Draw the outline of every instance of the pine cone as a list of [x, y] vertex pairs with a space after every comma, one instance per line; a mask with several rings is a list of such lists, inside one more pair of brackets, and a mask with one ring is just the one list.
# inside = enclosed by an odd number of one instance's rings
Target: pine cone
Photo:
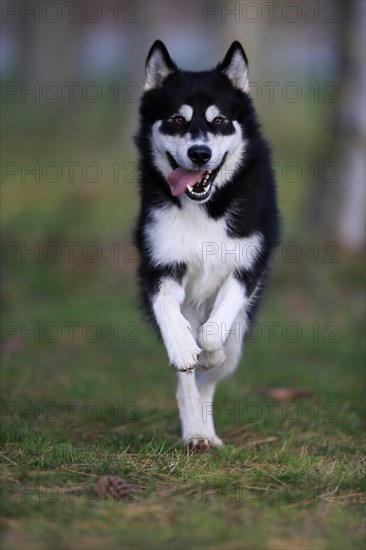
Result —
[[118, 501], [122, 500], [133, 495], [133, 488], [127, 481], [117, 476], [108, 475], [110, 476], [104, 476], [99, 479], [96, 484], [97, 493], [100, 498], [104, 498], [111, 497], [115, 500]]

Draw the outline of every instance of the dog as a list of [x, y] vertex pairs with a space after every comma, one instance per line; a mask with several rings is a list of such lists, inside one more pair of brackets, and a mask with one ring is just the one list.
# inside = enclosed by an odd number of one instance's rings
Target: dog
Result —
[[181, 70], [171, 58], [164, 44], [158, 39], [151, 48], [146, 61], [146, 79], [140, 105], [140, 121], [135, 140], [139, 155], [139, 179], [140, 209], [135, 231], [135, 242], [141, 258], [138, 271], [142, 302], [149, 318], [154, 322], [163, 341], [171, 365], [175, 367], [177, 375], [177, 399], [181, 421], [183, 443], [193, 450], [206, 450], [213, 446], [222, 448], [223, 442], [216, 434], [213, 419], [213, 402], [216, 385], [235, 370], [239, 362], [244, 341], [254, 317], [279, 237], [279, 217], [270, 149], [262, 134], [249, 93], [248, 62], [243, 48], [238, 41], [233, 42], [224, 59], [212, 70], [196, 72]]

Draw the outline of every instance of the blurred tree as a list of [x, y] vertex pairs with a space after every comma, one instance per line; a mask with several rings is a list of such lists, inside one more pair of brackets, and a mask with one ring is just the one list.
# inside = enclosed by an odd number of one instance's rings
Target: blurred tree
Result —
[[344, 19], [347, 29], [345, 40], [344, 72], [343, 76], [345, 85], [344, 102], [343, 107], [340, 111], [340, 126], [339, 138], [342, 161], [342, 169], [339, 237], [343, 245], [353, 250], [360, 249], [365, 243], [365, 120], [365, 0], [356, 0], [348, 3], [350, 12], [348, 17]]
[[318, 170], [315, 183], [310, 194], [308, 219], [310, 223], [310, 231], [315, 235], [335, 235], [343, 247], [356, 251], [365, 244], [365, 163], [364, 159], [365, 129], [364, 85], [365, 81], [364, 62], [365, 40], [365, 0], [337, 0], [337, 8], [338, 23], [329, 28], [334, 50], [334, 63], [333, 78], [340, 90], [338, 100], [327, 105], [329, 109], [325, 131], [327, 138], [323, 137], [318, 147], [316, 163]]

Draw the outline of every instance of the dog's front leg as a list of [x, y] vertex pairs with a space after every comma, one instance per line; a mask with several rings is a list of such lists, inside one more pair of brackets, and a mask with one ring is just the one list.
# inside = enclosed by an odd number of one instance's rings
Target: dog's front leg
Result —
[[243, 309], [247, 302], [246, 294], [244, 285], [231, 275], [224, 283], [220, 289], [216, 297], [213, 309], [208, 319], [202, 326], [200, 330], [198, 340], [199, 344], [211, 361], [210, 366], [215, 366], [225, 359], [224, 349], [223, 346], [230, 332], [238, 330], [238, 333], [234, 336], [239, 340], [244, 335], [240, 334], [242, 327], [233, 327], [233, 324], [239, 312]]
[[211, 432], [208, 436], [208, 426], [203, 423], [202, 416], [202, 410], [199, 391], [197, 387], [194, 373], [183, 373], [181, 372], [177, 374], [177, 394], [176, 394], [182, 426], [182, 433], [183, 443], [191, 449], [202, 451], [207, 450], [212, 446]]
[[153, 309], [168, 355], [170, 362], [177, 370], [177, 398], [182, 426], [183, 442], [192, 449], [203, 450], [207, 449], [211, 446], [211, 442], [204, 434], [200, 403], [200, 396], [196, 384], [195, 376], [192, 370], [197, 364], [198, 356], [201, 351], [192, 335], [190, 324], [181, 313], [181, 308], [184, 298], [184, 290], [182, 286], [172, 279], [167, 278], [161, 283], [158, 291], [153, 301]]
[[192, 335], [191, 328], [189, 323], [182, 314], [180, 307], [183, 302], [185, 293], [183, 287], [172, 278], [167, 278], [162, 281], [156, 294], [153, 300], [153, 311], [161, 333], [170, 362], [177, 370], [183, 372], [192, 371], [197, 364], [198, 356], [201, 351]]

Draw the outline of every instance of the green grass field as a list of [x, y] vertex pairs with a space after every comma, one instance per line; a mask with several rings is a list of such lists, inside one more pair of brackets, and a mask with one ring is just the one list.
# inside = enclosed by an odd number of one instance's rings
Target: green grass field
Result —
[[[218, 432], [227, 444], [224, 450], [192, 455], [181, 447], [178, 415], [175, 402], [175, 381], [163, 349], [137, 309], [135, 279], [136, 258], [129, 236], [137, 206], [135, 183], [115, 183], [110, 176], [97, 184], [59, 182], [55, 185], [14, 181], [3, 185], [3, 199], [9, 205], [3, 215], [4, 264], [2, 341], [2, 467], [3, 550], [65, 548], [69, 549], [92, 548], [180, 549], [184, 548], [293, 550], [364, 549], [363, 513], [366, 500], [364, 490], [364, 352], [362, 271], [359, 260], [332, 249], [325, 241], [298, 239], [302, 259], [291, 261], [293, 250], [279, 248], [268, 291], [239, 369], [218, 390], [215, 411]], [[284, 239], [295, 241], [296, 212], [301, 211], [301, 194], [280, 183], [279, 196], [284, 215]], [[104, 475], [118, 475], [131, 485], [127, 496], [119, 501], [98, 496], [94, 484]], [[287, 402], [268, 396], [268, 388], [284, 387], [310, 391], [308, 397]], [[106, 158], [103, 166], [109, 167], [114, 161]], [[74, 257], [70, 257], [70, 243], [74, 243]]]

